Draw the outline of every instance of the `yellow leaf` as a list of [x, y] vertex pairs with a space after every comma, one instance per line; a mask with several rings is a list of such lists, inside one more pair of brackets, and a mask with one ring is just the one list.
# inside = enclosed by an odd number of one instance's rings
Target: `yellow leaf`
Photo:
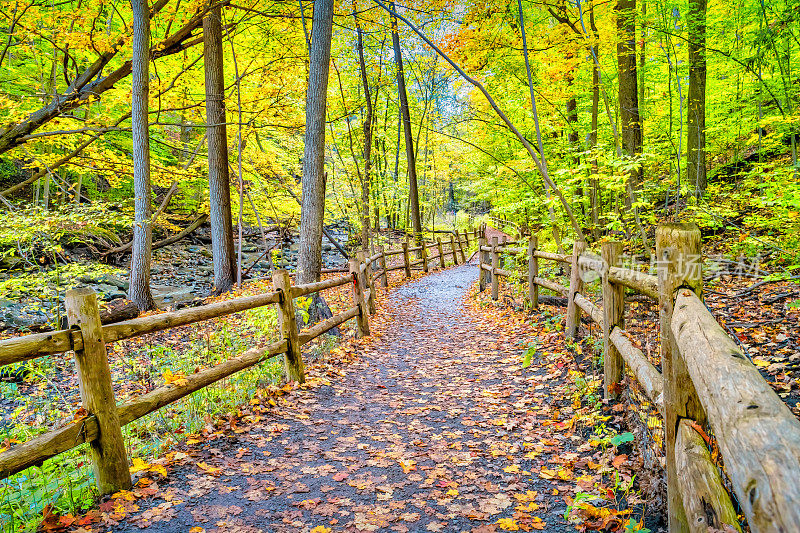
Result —
[[403, 469], [404, 473], [408, 473], [414, 470], [416, 470], [415, 466], [416, 462], [412, 460], [401, 460], [399, 461], [398, 461], [400, 465]]
[[448, 490], [446, 494], [449, 496], [454, 497], [458, 495], [459, 494], [458, 490], [452, 488]]
[[201, 462], [196, 465], [207, 473], [211, 475], [217, 476], [221, 474], [221, 469], [216, 467], [213, 467], [209, 465], [204, 462]]
[[495, 523], [502, 529], [508, 531], [519, 531], [519, 527], [517, 523], [514, 519], [510, 518], [501, 518]]
[[138, 457], [133, 459], [133, 463], [130, 468], [130, 472], [133, 473], [150, 469], [151, 465], [142, 460], [142, 459]]
[[310, 533], [329, 533], [333, 530], [330, 528], [323, 526], [316, 526], [310, 530]]
[[515, 464], [504, 468], [504, 472], [509, 473], [518, 473], [522, 470], [521, 469], [518, 465]]

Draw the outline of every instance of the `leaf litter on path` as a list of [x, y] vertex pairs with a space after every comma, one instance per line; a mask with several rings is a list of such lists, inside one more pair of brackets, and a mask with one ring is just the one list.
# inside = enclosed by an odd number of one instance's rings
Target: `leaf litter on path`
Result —
[[[605, 529], [620, 529], [627, 520], [614, 479], [631, 480], [633, 466], [614, 446], [586, 439], [594, 423], [605, 419], [594, 406], [584, 406], [574, 381], [574, 361], [553, 325], [534, 316], [482, 304], [472, 298], [477, 270], [468, 265], [413, 279], [380, 297], [378, 314], [370, 318], [373, 336], [336, 347], [326, 360], [309, 364], [306, 385], [289, 384], [258, 395], [228, 418], [209, 422], [203, 433], [188, 440], [185, 448], [152, 465], [136, 464], [140, 477], [134, 491], [120, 493], [101, 505], [92, 524], [80, 523], [83, 531], [254, 531], [570, 531], [591, 529], [599, 512]], [[534, 340], [537, 348], [529, 366], [523, 368], [524, 351]]]

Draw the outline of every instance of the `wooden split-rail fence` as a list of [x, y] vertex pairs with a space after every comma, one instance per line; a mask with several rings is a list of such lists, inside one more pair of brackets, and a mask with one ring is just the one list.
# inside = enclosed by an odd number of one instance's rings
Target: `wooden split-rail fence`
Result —
[[[0, 453], [0, 479], [6, 478], [85, 443], [89, 443], [95, 480], [100, 493], [104, 495], [131, 487], [132, 482], [121, 427], [224, 378], [282, 354], [287, 378], [302, 383], [305, 379], [301, 348], [306, 343], [350, 319], [356, 319], [356, 336], [370, 335], [368, 315], [375, 312], [376, 281], [388, 288], [388, 272], [402, 269], [408, 278], [414, 269], [426, 271], [435, 266], [446, 268], [448, 259], [455, 265], [466, 262], [465, 248], [478, 241], [478, 231], [453, 232], [445, 244], [439, 236], [433, 243], [422, 239], [414, 246], [406, 239], [399, 250], [385, 250], [380, 245], [376, 254], [368, 257], [362, 250], [349, 260], [349, 273], [315, 283], [293, 285], [289, 271], [278, 270], [273, 273], [274, 291], [105, 325], [101, 323], [96, 293], [86, 287], [66, 292], [65, 303], [70, 329], [30, 335], [0, 341], [0, 367], [50, 355], [73, 351], [82, 404], [87, 414], [70, 423], [49, 431]], [[273, 304], [277, 307], [281, 339], [266, 346], [250, 349], [217, 365], [186, 376], [180, 383], [170, 383], [117, 405], [114, 393], [106, 346], [117, 341]], [[299, 330], [296, 318], [294, 299], [351, 283], [353, 306], [307, 329]]]
[[[539, 251], [536, 236], [530, 237], [525, 248], [482, 238], [479, 245], [480, 291], [490, 284], [492, 298], [498, 299], [500, 277], [525, 277], [515, 271], [501, 268], [501, 254], [527, 254], [527, 296], [534, 309], [538, 307], [540, 286], [566, 297], [565, 337], [577, 339], [582, 311], [603, 329], [604, 394], [609, 399], [618, 398], [625, 364], [664, 418], [669, 530], [675, 532], [741, 531], [736, 510], [704, 438], [710, 433], [718, 446], [735, 498], [752, 532], [800, 532], [800, 423], [705, 306], [702, 299], [702, 266], [699, 228], [693, 224], [666, 224], [656, 228], [656, 276], [620, 266], [622, 243], [602, 242], [600, 256], [588, 253], [586, 242], [575, 242], [572, 255]], [[650, 362], [625, 331], [625, 293], [627, 288], [658, 301], [661, 348], [661, 372]], [[540, 277], [539, 259], [569, 264], [569, 287]], [[588, 272], [602, 283], [602, 306], [597, 306], [584, 296], [584, 283]]]

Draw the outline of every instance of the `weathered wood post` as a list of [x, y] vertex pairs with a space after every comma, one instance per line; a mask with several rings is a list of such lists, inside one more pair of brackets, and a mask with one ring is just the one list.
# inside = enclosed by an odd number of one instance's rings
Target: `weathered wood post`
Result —
[[532, 309], [538, 309], [538, 286], [535, 282], [535, 278], [538, 277], [538, 259], [535, 254], [538, 247], [538, 238], [535, 234], [529, 238], [528, 251], [528, 291]]
[[411, 278], [411, 271], [409, 251], [409, 240], [406, 235], [406, 240], [403, 242], [401, 244], [403, 252], [404, 263], [405, 273], [406, 278]]
[[452, 233], [450, 233], [450, 240], [452, 256], [454, 264], [454, 265], [458, 265], [459, 263], [458, 261], [456, 248], [455, 241], [454, 237]]
[[427, 273], [429, 270], [427, 251], [427, 247], [426, 243], [423, 238], [421, 242], [420, 256], [422, 260], [423, 272]]
[[[356, 254], [356, 258], [364, 267], [364, 271], [360, 274], [363, 276], [362, 281], [364, 287], [369, 289], [369, 293], [366, 299], [367, 304], [370, 314], [375, 314], [376, 310], [375, 305], [374, 284], [372, 280], [372, 272], [371, 263], [367, 261], [368, 257], [365, 251], [358, 251]], [[359, 272], [361, 272], [361, 267], [359, 267]]]
[[702, 291], [702, 271], [700, 230], [695, 224], [673, 224], [659, 225], [656, 232], [656, 253], [659, 294], [659, 311], [662, 373], [664, 381], [664, 417], [669, 531], [673, 533], [690, 531], [681, 495], [675, 459], [676, 436], [680, 419], [687, 418], [693, 419], [703, 426], [707, 420], [673, 335], [671, 325], [675, 299], [678, 289], [689, 289], [700, 295]]
[[301, 352], [301, 347], [296, 319], [296, 312], [293, 299], [291, 280], [289, 273], [285, 268], [273, 272], [273, 287], [280, 292], [280, 300], [278, 306], [278, 317], [283, 339], [287, 341], [287, 350], [284, 354], [284, 364], [288, 380], [300, 383], [305, 383], [304, 370], [304, 365]]
[[70, 327], [79, 329], [83, 340], [83, 348], [74, 352], [76, 368], [83, 407], [98, 420], [99, 437], [90, 443], [93, 470], [97, 486], [101, 495], [107, 495], [125, 489], [130, 489], [132, 485], [127, 455], [116, 405], [106, 347], [103, 335], [96, 293], [91, 288], [81, 288], [68, 291], [65, 296], [65, 306]]
[[478, 241], [479, 274], [479, 291], [482, 292], [485, 290], [487, 283], [484, 266], [486, 254], [481, 248], [486, 245], [485, 238], [481, 237]]
[[439, 264], [440, 268], [444, 269], [446, 265], [446, 264], [441, 238], [437, 236], [436, 238], [439, 256]]
[[612, 241], [601, 243], [601, 254], [604, 265], [604, 270], [601, 274], [602, 279], [603, 311], [604, 373], [604, 382], [605, 398], [610, 399], [617, 399], [620, 391], [619, 384], [622, 380], [624, 364], [620, 353], [616, 347], [610, 340], [610, 334], [614, 327], [624, 328], [624, 286], [610, 282], [608, 274], [609, 268], [616, 265], [621, 254], [623, 246], [621, 242]]
[[[359, 312], [356, 316], [357, 326], [357, 337], [359, 338], [370, 335], [367, 307], [364, 297], [364, 287], [362, 281], [362, 275], [360, 271], [360, 265], [358, 259], [354, 258], [349, 258], [349, 270], [353, 278], [352, 284], [353, 304], [359, 308]], [[403, 244], [407, 250], [407, 242]]]
[[458, 245], [459, 250], [462, 264], [466, 263], [466, 258], [464, 249], [461, 238], [459, 237], [457, 231], [456, 234]]
[[577, 240], [574, 244], [571, 262], [570, 280], [568, 298], [568, 305], [565, 322], [565, 338], [569, 338], [576, 339], [580, 322], [580, 318], [581, 312], [574, 299], [576, 293], [580, 293], [583, 289], [583, 281], [580, 275], [578, 264], [578, 259], [587, 247], [586, 242]]
[[381, 284], [383, 288], [388, 288], [388, 275], [387, 268], [386, 255], [385, 250], [383, 245], [379, 245], [378, 249], [381, 254], [379, 260], [380, 267], [382, 271]]
[[491, 239], [492, 256], [491, 263], [491, 296], [493, 300], [497, 300], [499, 297], [499, 277], [497, 274], [497, 270], [499, 267], [500, 257], [498, 239], [496, 236]]
[[465, 230], [463, 233], [464, 233], [464, 238], [466, 243], [467, 249], [469, 249], [470, 243], [469, 236], [469, 232]]
[[[484, 288], [491, 284], [491, 270], [484, 270], [481, 274], [483, 278]], [[486, 265], [491, 266], [492, 259], [490, 251], [482, 251], [483, 255], [483, 263]], [[484, 235], [482, 238], [484, 246], [490, 249], [490, 243], [488, 238]]]

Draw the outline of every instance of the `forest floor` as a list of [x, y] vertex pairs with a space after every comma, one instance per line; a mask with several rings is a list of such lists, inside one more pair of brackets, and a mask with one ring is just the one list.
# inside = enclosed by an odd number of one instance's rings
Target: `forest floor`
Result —
[[624, 432], [623, 405], [606, 406], [605, 415], [596, 392], [600, 381], [588, 382], [578, 370], [574, 352], [563, 347], [558, 317], [546, 312], [532, 315], [474, 299], [478, 270], [471, 264], [417, 278], [382, 296], [369, 337], [344, 343], [324, 360], [309, 364], [306, 385], [288, 385], [270, 396], [257, 396], [234, 416], [213, 422], [178, 450], [149, 463], [133, 462], [139, 478], [133, 491], [119, 493], [72, 526], [118, 531], [314, 531], [573, 531], [576, 524], [585, 529], [619, 529], [631, 519], [630, 531], [638, 531], [641, 516], [655, 530], [662, 514], [645, 503], [632, 482], [637, 460], [630, 457], [632, 434]]

